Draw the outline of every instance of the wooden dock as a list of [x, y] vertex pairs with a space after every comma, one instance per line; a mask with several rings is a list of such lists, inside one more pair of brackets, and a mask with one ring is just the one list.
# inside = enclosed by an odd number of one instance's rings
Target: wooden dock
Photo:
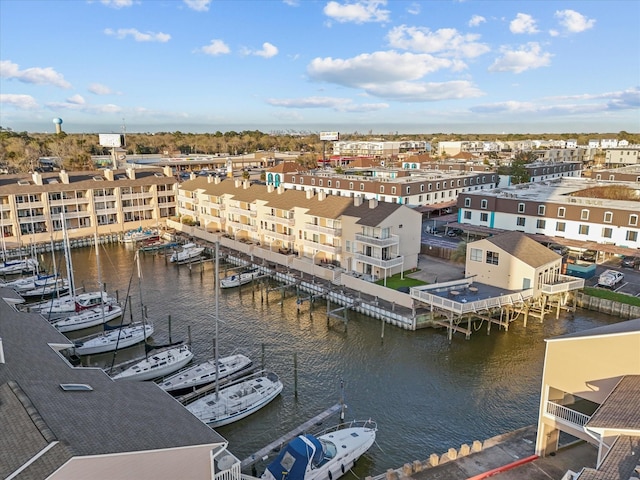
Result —
[[249, 467], [262, 460], [266, 460], [270, 453], [274, 451], [278, 451], [293, 438], [305, 432], [307, 432], [315, 425], [320, 423], [341, 410], [342, 406], [341, 404], [336, 404], [328, 409], [289, 432], [279, 438], [242, 461], [241, 464], [241, 470]]

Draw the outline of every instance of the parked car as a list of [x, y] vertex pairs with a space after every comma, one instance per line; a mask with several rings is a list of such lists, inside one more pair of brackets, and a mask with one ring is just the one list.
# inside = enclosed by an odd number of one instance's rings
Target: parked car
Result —
[[631, 268], [640, 268], [640, 257], [632, 256], [623, 256], [622, 260], [621, 261], [621, 265], [622, 267]]
[[569, 248], [565, 246], [557, 244], [550, 244], [548, 248], [558, 254], [562, 256], [564, 256], [568, 254], [569, 250]]
[[447, 231], [447, 236], [452, 237], [456, 237], [462, 235], [463, 232], [464, 231], [458, 228], [452, 228]]
[[595, 250], [590, 249], [583, 251], [580, 257], [581, 260], [591, 262], [595, 262], [597, 258], [597, 253], [599, 253]]
[[598, 285], [603, 287], [612, 289], [619, 283], [624, 280], [624, 273], [614, 270], [607, 270], [601, 274], [598, 279]]

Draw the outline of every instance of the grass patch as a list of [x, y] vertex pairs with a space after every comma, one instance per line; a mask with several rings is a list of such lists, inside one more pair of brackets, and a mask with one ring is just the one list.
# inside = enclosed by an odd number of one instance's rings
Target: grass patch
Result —
[[[396, 274], [392, 276], [386, 278], [386, 287], [396, 290], [401, 287], [414, 287], [418, 286], [427, 285], [428, 283], [418, 279], [406, 277], [406, 273], [415, 273], [417, 270], [406, 271], [403, 280], [400, 274]], [[377, 280], [375, 283], [379, 285], [384, 285], [384, 279]]]
[[586, 295], [588, 295], [599, 298], [610, 300], [617, 302], [634, 306], [640, 306], [640, 298], [629, 295], [619, 293], [609, 290], [601, 288], [585, 287], [583, 290]]

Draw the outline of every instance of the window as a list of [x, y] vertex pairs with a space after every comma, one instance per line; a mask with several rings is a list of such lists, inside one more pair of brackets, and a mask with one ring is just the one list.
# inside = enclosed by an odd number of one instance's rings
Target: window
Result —
[[560, 218], [564, 218], [565, 217], [566, 209], [565, 207], [559, 207], [557, 216]]
[[488, 213], [481, 212], [480, 215], [480, 220], [483, 222], [487, 222], [488, 220]]
[[340, 188], [340, 181], [336, 181], [336, 188]]
[[464, 213], [464, 219], [469, 220], [472, 218], [472, 212], [467, 210], [465, 210]]
[[545, 215], [545, 205], [539, 205], [538, 208], [538, 215]]
[[629, 225], [635, 226], [638, 225], [638, 215], [634, 214], [631, 214], [629, 218]]
[[482, 260], [482, 255], [483, 251], [480, 249], [475, 248], [471, 248], [470, 251], [470, 260], [472, 261], [481, 262]]
[[349, 185], [349, 189], [352, 190], [353, 190], [353, 182], [350, 182]]
[[587, 209], [582, 209], [580, 219], [583, 220], [588, 220], [589, 218], [589, 210]]
[[539, 229], [544, 229], [546, 226], [546, 220], [542, 219], [538, 219], [536, 223], [536, 228]]
[[332, 181], [330, 180], [327, 181], [327, 186], [330, 187], [332, 186]]
[[311, 181], [311, 185], [315, 185], [315, 178], [312, 178]]
[[517, 217], [516, 225], [524, 227], [525, 225], [526, 220], [525, 217]]
[[582, 235], [588, 235], [589, 231], [589, 227], [588, 225], [580, 224], [578, 229], [578, 233]]
[[518, 213], [524, 213], [525, 211], [525, 204], [523, 203], [519, 203], [518, 206]]
[[486, 262], [487, 264], [498, 265], [499, 261], [499, 254], [496, 252], [487, 251], [486, 254]]
[[612, 230], [614, 230], [610, 227], [604, 227], [602, 230], [602, 237], [605, 238], [612, 238]]
[[428, 185], [428, 190], [430, 191], [432, 190], [432, 186], [433, 186], [430, 182]]
[[364, 185], [362, 182], [360, 185], [360, 190], [363, 191], [364, 189]]
[[323, 186], [323, 180], [321, 179], [319, 179], [319, 186]]
[[612, 223], [613, 217], [613, 213], [611, 212], [605, 212], [604, 215], [604, 223]]
[[295, 184], [296, 180], [294, 179], [297, 177], [293, 176], [291, 178], [291, 183]]
[[406, 195], [410, 195], [410, 186], [407, 186], [406, 189]]
[[384, 192], [384, 186], [380, 186], [380, 193], [383, 194]]
[[487, 209], [488, 203], [489, 202], [485, 199], [484, 198], [481, 202], [481, 209]]
[[470, 207], [471, 205], [471, 199], [467, 197], [467, 198], [464, 199], [464, 206], [466, 207]]
[[424, 184], [421, 184], [420, 187], [420, 192], [424, 192]]
[[392, 187], [391, 190], [392, 195], [395, 195], [396, 193], [396, 187]]
[[565, 232], [566, 227], [566, 223], [564, 222], [556, 222], [556, 231], [559, 232]]
[[629, 230], [626, 234], [626, 240], [636, 242], [638, 238], [638, 232], [633, 230]]

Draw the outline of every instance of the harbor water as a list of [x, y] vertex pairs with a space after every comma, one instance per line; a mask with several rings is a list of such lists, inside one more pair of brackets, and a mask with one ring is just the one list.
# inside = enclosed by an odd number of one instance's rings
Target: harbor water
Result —
[[[285, 387], [278, 399], [248, 418], [217, 429], [229, 442], [229, 449], [241, 460], [343, 399], [346, 405], [345, 420], [373, 418], [378, 424], [377, 442], [353, 471], [359, 478], [379, 474], [408, 462], [427, 459], [431, 455], [536, 423], [546, 338], [617, 322], [616, 318], [586, 311], [563, 315], [559, 320], [549, 315], [543, 324], [530, 319], [526, 328], [518, 318], [506, 333], [493, 327], [489, 336], [485, 324], [478, 323], [469, 341], [456, 334], [450, 344], [444, 330], [406, 331], [350, 311], [347, 325], [332, 318], [328, 323], [325, 302], [297, 305], [294, 297], [282, 299], [280, 291], [270, 291], [268, 303], [256, 285], [220, 291], [218, 342], [220, 356], [243, 352], [256, 364], [278, 373]], [[154, 343], [167, 343], [171, 316], [171, 341], [191, 339], [197, 362], [212, 358], [215, 327], [214, 264], [175, 266], [162, 255], [140, 254], [141, 278], [137, 276], [133, 250], [120, 244], [100, 247], [101, 277], [111, 295], [117, 291], [120, 300], [131, 297], [124, 321], [140, 320], [144, 309], [155, 326]], [[76, 287], [97, 288], [96, 250], [89, 247], [72, 250]], [[99, 355], [86, 359], [85, 364], [105, 366], [144, 354], [141, 346], [113, 355]], [[49, 253], [41, 261], [51, 264]], [[259, 474], [265, 465], [258, 464]], [[329, 420], [323, 427], [336, 423]]]

